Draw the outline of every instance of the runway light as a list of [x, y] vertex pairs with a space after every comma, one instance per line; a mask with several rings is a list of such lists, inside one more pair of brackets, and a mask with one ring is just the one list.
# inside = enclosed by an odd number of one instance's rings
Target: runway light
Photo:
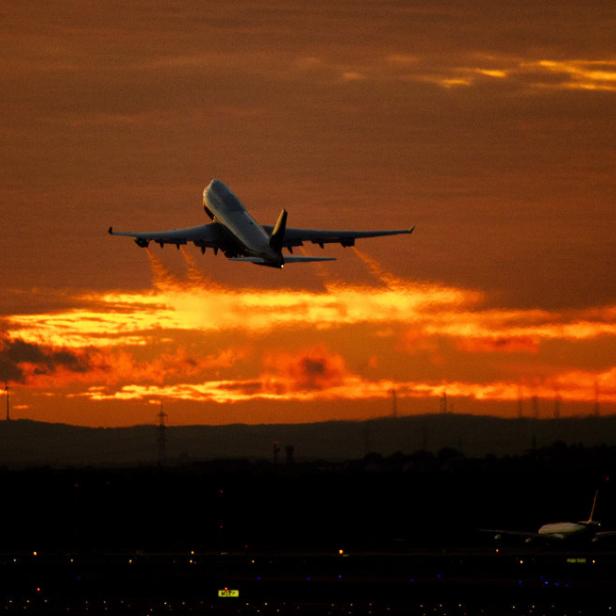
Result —
[[344, 555], [344, 551], [343, 549], [339, 549], [338, 552], [338, 553], [340, 556]]
[[32, 554], [33, 557], [37, 557], [38, 556], [38, 552], [37, 551], [33, 551]]

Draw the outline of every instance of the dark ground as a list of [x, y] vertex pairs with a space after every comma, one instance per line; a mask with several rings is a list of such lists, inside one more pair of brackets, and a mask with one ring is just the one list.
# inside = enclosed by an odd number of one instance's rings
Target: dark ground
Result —
[[[616, 543], [547, 546], [513, 541], [497, 546], [493, 537], [476, 532], [481, 527], [535, 530], [544, 522], [586, 519], [596, 487], [601, 489], [597, 516], [606, 528], [616, 528], [616, 497], [608, 479], [616, 466], [616, 448], [556, 445], [513, 457], [466, 458], [454, 449], [384, 457], [374, 453], [353, 462], [272, 463], [268, 461], [231, 460], [118, 468], [38, 468], [0, 471], [2, 541], [0, 549], [0, 609], [8, 613], [98, 613], [131, 614], [180, 613], [298, 613], [513, 614], [610, 613], [613, 598], [616, 611]], [[219, 588], [239, 589], [241, 598], [217, 598]]]
[[[557, 419], [507, 419], [498, 417], [447, 413], [381, 418], [362, 421], [333, 421], [317, 423], [248, 425], [244, 424], [172, 426], [166, 427], [168, 459], [185, 461], [240, 458], [271, 459], [273, 442], [279, 442], [283, 457], [286, 445], [293, 445], [297, 461], [331, 460], [338, 461], [363, 458], [368, 452], [378, 452], [386, 457], [398, 452], [408, 454], [421, 450], [435, 453], [446, 447], [454, 447], [468, 456], [505, 455], [520, 455], [532, 447], [541, 448], [558, 441], [572, 445], [578, 443], [591, 447], [607, 444], [616, 445], [616, 415], [572, 417]], [[158, 426], [146, 425], [118, 428], [97, 428], [21, 420], [0, 421], [0, 465], [13, 468], [49, 465], [56, 467], [96, 465], [128, 465], [157, 463]]]

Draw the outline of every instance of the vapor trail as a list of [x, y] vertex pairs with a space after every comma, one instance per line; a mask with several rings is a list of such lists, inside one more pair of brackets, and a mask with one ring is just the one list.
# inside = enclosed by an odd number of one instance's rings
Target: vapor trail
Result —
[[197, 263], [192, 255], [186, 250], [182, 249], [180, 253], [186, 267], [187, 273], [187, 282], [193, 287], [212, 290], [213, 289], [222, 289], [221, 285], [220, 285], [204, 274], [202, 270], [198, 267]]
[[[332, 282], [333, 278], [331, 275], [331, 270], [324, 263], [320, 262], [315, 262], [310, 269], [322, 283], [324, 289], [328, 289], [328, 283]], [[298, 251], [304, 256], [309, 256], [306, 251], [304, 246], [299, 246]]]
[[162, 262], [150, 249], [146, 249], [145, 251], [148, 257], [153, 283], [156, 288], [165, 288], [181, 286], [181, 282], [175, 276]]
[[383, 285], [392, 290], [397, 290], [408, 287], [408, 283], [385, 270], [375, 258], [370, 256], [354, 246], [353, 250], [374, 277], [380, 281]]

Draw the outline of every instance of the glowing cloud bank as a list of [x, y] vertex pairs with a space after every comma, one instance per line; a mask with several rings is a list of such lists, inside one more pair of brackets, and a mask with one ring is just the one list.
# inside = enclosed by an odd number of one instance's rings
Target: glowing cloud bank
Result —
[[[370, 286], [325, 282], [322, 290], [227, 288], [205, 277], [185, 253], [186, 276], [178, 279], [152, 253], [148, 253], [154, 280], [153, 289], [141, 292], [111, 292], [74, 297], [75, 308], [42, 314], [8, 315], [1, 351], [3, 376], [42, 392], [62, 390], [68, 398], [96, 401], [127, 401], [161, 399], [220, 404], [262, 400], [308, 402], [340, 400], [354, 401], [386, 398], [394, 388], [400, 397], [419, 399], [442, 395], [485, 401], [513, 401], [523, 394], [547, 397], [557, 394], [578, 401], [591, 401], [599, 386], [603, 401], [616, 401], [616, 353], [611, 351], [616, 330], [616, 306], [567, 312], [489, 308], [483, 295], [472, 290], [402, 280], [383, 270], [377, 261], [357, 249], [356, 253], [378, 282]], [[577, 351], [590, 343], [600, 349], [589, 357]]]

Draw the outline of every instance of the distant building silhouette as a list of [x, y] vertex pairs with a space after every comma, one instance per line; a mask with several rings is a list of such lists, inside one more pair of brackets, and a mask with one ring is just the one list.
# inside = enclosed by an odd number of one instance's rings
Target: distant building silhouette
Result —
[[275, 466], [278, 464], [279, 460], [279, 456], [281, 449], [281, 448], [278, 442], [274, 442], [272, 446], [272, 451], [273, 457], [272, 461]]

